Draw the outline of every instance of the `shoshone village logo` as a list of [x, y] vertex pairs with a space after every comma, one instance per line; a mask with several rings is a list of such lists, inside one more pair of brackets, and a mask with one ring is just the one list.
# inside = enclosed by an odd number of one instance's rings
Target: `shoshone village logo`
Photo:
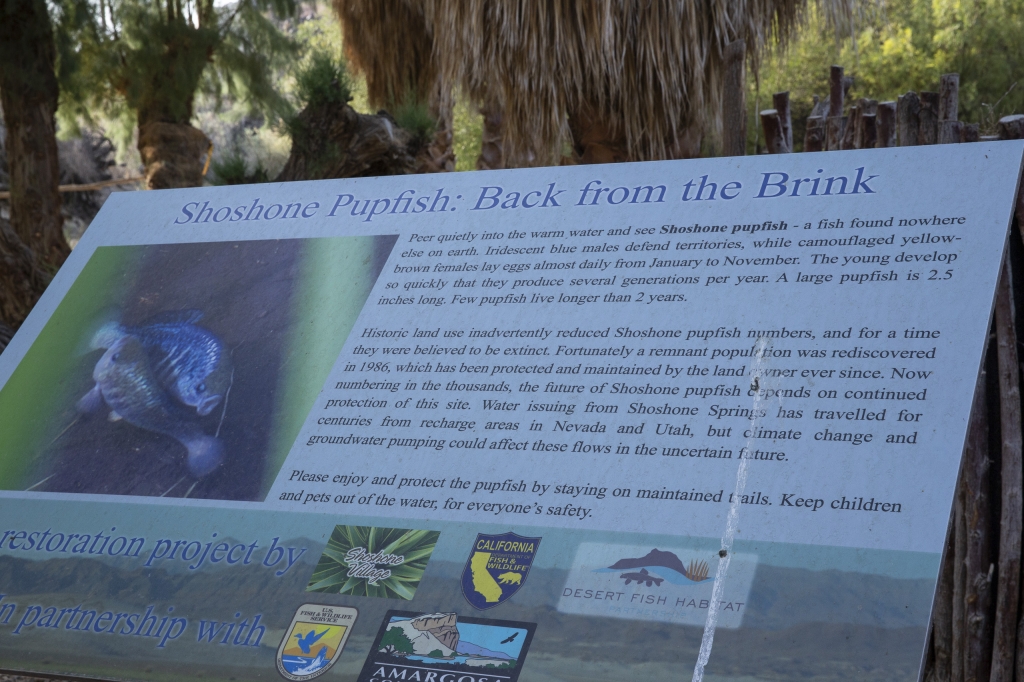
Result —
[[397, 679], [422, 682], [517, 682], [536, 627], [534, 623], [461, 617], [454, 613], [422, 613], [391, 610], [387, 612], [358, 678], [358, 682], [383, 682]]
[[541, 537], [524, 537], [510, 532], [498, 535], [478, 534], [463, 572], [461, 581], [463, 594], [474, 608], [485, 610], [501, 604], [513, 596], [525, 583], [539, 546]]
[[[556, 608], [563, 613], [594, 615], [695, 625], [703, 625], [711, 602], [715, 571], [719, 561], [718, 553], [712, 550], [662, 549], [638, 546], [581, 543]], [[732, 554], [728, 576], [719, 605], [719, 627], [734, 628], [741, 624], [757, 561], [756, 555]]]
[[439, 536], [439, 531], [337, 525], [320, 558], [307, 587], [306, 592], [325, 592], [357, 596], [412, 599], [416, 591]]
[[276, 660], [278, 671], [286, 679], [298, 682], [315, 678], [328, 671], [339, 658], [358, 615], [357, 609], [350, 607], [314, 604], [303, 604], [296, 612], [278, 648]]

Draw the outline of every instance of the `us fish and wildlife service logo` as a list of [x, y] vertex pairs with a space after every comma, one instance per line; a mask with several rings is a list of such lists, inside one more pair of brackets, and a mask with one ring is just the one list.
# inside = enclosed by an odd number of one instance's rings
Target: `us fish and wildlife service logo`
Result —
[[484, 610], [492, 608], [506, 601], [521, 589], [526, 580], [538, 549], [541, 538], [522, 537], [512, 532], [498, 535], [478, 534], [461, 579], [462, 590], [465, 597], [474, 608]]
[[339, 658], [358, 615], [357, 608], [316, 604], [303, 604], [296, 612], [277, 651], [276, 663], [278, 671], [284, 678], [298, 682], [315, 678], [328, 671]]

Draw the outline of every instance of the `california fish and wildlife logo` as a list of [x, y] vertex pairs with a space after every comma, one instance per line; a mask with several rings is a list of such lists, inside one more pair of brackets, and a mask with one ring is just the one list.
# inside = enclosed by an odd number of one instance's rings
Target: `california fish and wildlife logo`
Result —
[[[721, 559], [716, 548], [655, 547], [596, 543], [581, 543], [557, 605], [559, 612], [703, 626], [711, 603], [716, 570]], [[757, 555], [733, 553], [718, 605], [718, 627], [735, 629], [741, 625], [757, 564]]]
[[392, 610], [387, 612], [356, 682], [384, 682], [394, 680], [419, 680], [423, 682], [517, 682], [536, 628], [535, 623], [464, 617], [452, 612], [424, 613]]
[[541, 541], [541, 537], [523, 537], [511, 532], [498, 535], [478, 534], [465, 567], [461, 581], [463, 594], [472, 606], [481, 610], [492, 608], [506, 601], [521, 589], [527, 578]]
[[278, 648], [276, 662], [279, 673], [288, 680], [300, 681], [313, 679], [328, 671], [339, 658], [358, 615], [357, 609], [350, 607], [315, 604], [303, 604], [296, 612]]
[[401, 529], [378, 527], [336, 525], [314, 571], [305, 591], [412, 600], [440, 534], [438, 531]]

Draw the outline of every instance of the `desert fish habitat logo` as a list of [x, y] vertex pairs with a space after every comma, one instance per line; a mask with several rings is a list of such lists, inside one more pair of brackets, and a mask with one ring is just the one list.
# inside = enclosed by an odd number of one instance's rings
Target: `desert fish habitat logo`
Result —
[[478, 534], [465, 567], [461, 581], [463, 594], [472, 606], [481, 610], [489, 609], [508, 600], [522, 587], [526, 580], [542, 538], [523, 537], [511, 532], [499, 535]]
[[[559, 612], [696, 625], [704, 625], [710, 607], [715, 574], [720, 560], [717, 551], [708, 549], [663, 548], [593, 543], [581, 543], [557, 606]], [[741, 625], [757, 563], [757, 556], [749, 554], [732, 554], [719, 605], [719, 627], [736, 628]]]
[[517, 682], [537, 624], [531, 623], [463, 617], [447, 612], [429, 614], [391, 610], [387, 612], [356, 682], [381, 682], [394, 679], [441, 682]]
[[436, 531], [337, 525], [315, 568], [306, 591], [370, 597], [413, 599], [440, 533]]
[[278, 648], [276, 662], [279, 673], [288, 680], [300, 681], [314, 678], [328, 671], [339, 658], [358, 615], [357, 609], [350, 607], [313, 604], [303, 604], [296, 612]]

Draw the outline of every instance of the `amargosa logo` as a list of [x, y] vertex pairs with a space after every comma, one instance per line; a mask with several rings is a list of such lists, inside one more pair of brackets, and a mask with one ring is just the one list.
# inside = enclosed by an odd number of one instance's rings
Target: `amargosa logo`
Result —
[[541, 538], [524, 537], [511, 532], [498, 535], [478, 534], [467, 562], [461, 580], [463, 594], [472, 606], [481, 610], [492, 608], [508, 600], [524, 585], [537, 552]]
[[339, 658], [358, 615], [357, 609], [350, 607], [313, 604], [304, 604], [297, 610], [278, 648], [276, 660], [279, 673], [287, 679], [298, 682], [315, 678], [329, 670]]
[[356, 682], [389, 682], [395, 680], [430, 682], [517, 682], [536, 628], [535, 623], [462, 617], [453, 612], [424, 613], [390, 610], [386, 614]]

